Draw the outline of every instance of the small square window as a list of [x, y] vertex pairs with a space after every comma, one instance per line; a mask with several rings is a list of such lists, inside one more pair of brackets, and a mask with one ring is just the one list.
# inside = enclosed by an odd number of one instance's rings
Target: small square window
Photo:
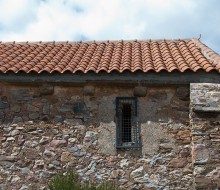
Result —
[[140, 136], [140, 129], [137, 114], [137, 98], [135, 97], [117, 97], [116, 100], [116, 148], [139, 148], [141, 147]]

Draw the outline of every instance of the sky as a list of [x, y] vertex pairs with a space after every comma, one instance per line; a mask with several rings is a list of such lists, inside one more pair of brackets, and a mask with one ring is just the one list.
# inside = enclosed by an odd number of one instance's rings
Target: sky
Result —
[[98, 40], [106, 40], [161, 39], [198, 38], [201, 36], [201, 41], [219, 54], [220, 54], [220, 0], [0, 0], [0, 41], [65, 41]]

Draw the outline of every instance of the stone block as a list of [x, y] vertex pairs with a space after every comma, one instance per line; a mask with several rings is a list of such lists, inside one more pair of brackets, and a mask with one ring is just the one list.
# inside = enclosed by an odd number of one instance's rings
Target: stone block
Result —
[[12, 89], [14, 90], [10, 90], [10, 94], [11, 94], [14, 100], [19, 101], [27, 101], [32, 100], [34, 95], [34, 91], [27, 89]]
[[21, 121], [23, 121], [22, 117], [16, 116], [13, 118], [13, 123], [23, 122]]
[[86, 96], [94, 96], [95, 92], [95, 87], [91, 85], [86, 85], [88, 86], [84, 86], [83, 90], [83, 94]]
[[38, 112], [34, 112], [36, 113], [31, 113], [30, 112], [29, 117], [31, 120], [35, 120], [38, 119], [40, 115], [39, 114]]
[[18, 104], [12, 104], [11, 107], [11, 111], [16, 113], [20, 112], [21, 108], [22, 107]]
[[62, 152], [61, 157], [61, 162], [63, 162], [67, 163], [73, 161], [75, 158], [73, 154], [69, 152]]
[[60, 115], [56, 115], [54, 118], [55, 123], [56, 122], [60, 122], [63, 121], [63, 117]]
[[67, 145], [67, 141], [65, 140], [52, 140], [50, 143], [50, 147], [58, 148], [59, 147], [65, 147]]
[[0, 105], [0, 109], [4, 109], [9, 108], [9, 106], [8, 102], [2, 102], [1, 100]]
[[187, 100], [189, 97], [190, 91], [189, 87], [180, 87], [178, 88], [177, 88], [176, 92], [176, 96], [180, 98], [179, 99], [183, 100]]
[[40, 85], [39, 92], [40, 90], [40, 95], [52, 95], [54, 92], [54, 87], [51, 85], [45, 84], [41, 86]]
[[196, 105], [192, 107], [192, 110], [195, 112], [207, 112], [216, 113], [220, 113], [220, 107], [218, 106], [213, 107], [215, 106], [206, 107], [208, 106], [202, 106]]
[[209, 161], [210, 157], [209, 149], [207, 148], [205, 144], [194, 144], [192, 148], [192, 160], [194, 164], [205, 164]]
[[130, 175], [133, 179], [134, 178], [142, 176], [144, 173], [144, 168], [145, 167], [141, 166], [140, 167], [132, 171]]
[[43, 114], [50, 114], [50, 107], [49, 103], [44, 103], [43, 106]]
[[174, 158], [169, 162], [168, 167], [173, 168], [183, 168], [185, 165], [186, 167], [186, 165], [188, 162], [186, 158]]
[[147, 93], [147, 91], [146, 87], [135, 87], [133, 91], [134, 96], [141, 97], [145, 97]]
[[30, 104], [28, 104], [25, 106], [28, 112], [35, 112], [39, 111], [39, 108]]
[[63, 113], [66, 112], [71, 112], [72, 111], [72, 107], [71, 109], [70, 105], [61, 105], [59, 108], [59, 112]]
[[0, 112], [0, 119], [4, 119], [6, 114], [4, 112]]
[[219, 84], [215, 84], [209, 83], [211, 84], [206, 83], [208, 84], [191, 84], [191, 103], [192, 109], [194, 112], [209, 113], [216, 113], [216, 114], [220, 113], [220, 104], [219, 99], [220, 95], [219, 90], [220, 90], [220, 86]]

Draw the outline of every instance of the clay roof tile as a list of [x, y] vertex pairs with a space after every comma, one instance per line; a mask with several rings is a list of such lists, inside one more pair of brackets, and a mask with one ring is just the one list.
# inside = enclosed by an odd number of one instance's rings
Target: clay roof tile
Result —
[[158, 72], [165, 70], [169, 72], [176, 70], [183, 72], [189, 69], [195, 72], [200, 69], [201, 69], [207, 72], [214, 70], [220, 73], [220, 56], [197, 39], [182, 39], [178, 40], [136, 40], [102, 41], [80, 42], [26, 42], [22, 43], [14, 42], [9, 43], [5, 42], [0, 42], [0, 72], [5, 73], [10, 71], [16, 73], [20, 71], [27, 73], [32, 71], [40, 74], [41, 72], [45, 71], [49, 73], [56, 71], [60, 73], [67, 71], [74, 73], [78, 71], [85, 73], [92, 71], [96, 73], [103, 71], [110, 73], [114, 71], [123, 72], [127, 70], [134, 72], [138, 70], [145, 72], [152, 70]]

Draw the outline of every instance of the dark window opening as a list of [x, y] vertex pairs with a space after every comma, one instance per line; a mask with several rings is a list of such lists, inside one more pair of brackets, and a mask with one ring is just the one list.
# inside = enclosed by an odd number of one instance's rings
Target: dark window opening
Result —
[[121, 123], [122, 129], [122, 142], [131, 142], [131, 105], [129, 104], [124, 104], [122, 108], [122, 125]]
[[135, 97], [117, 97], [116, 100], [116, 122], [117, 126], [116, 127], [116, 147], [119, 148], [138, 148], [141, 146], [140, 141], [140, 131], [138, 119], [137, 114], [137, 98]]

